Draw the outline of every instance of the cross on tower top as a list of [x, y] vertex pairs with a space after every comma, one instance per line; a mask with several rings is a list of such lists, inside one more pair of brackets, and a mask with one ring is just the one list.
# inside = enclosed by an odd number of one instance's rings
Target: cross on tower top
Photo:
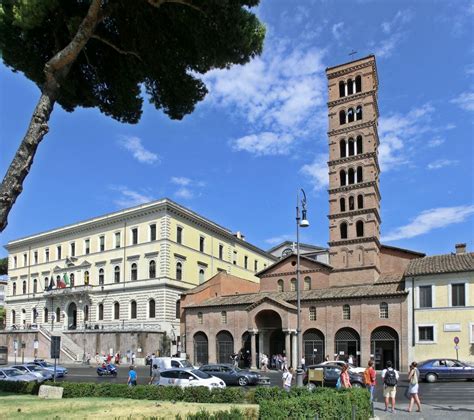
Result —
[[357, 51], [353, 50], [347, 55], [350, 55], [352, 58], [356, 53], [357, 55]]

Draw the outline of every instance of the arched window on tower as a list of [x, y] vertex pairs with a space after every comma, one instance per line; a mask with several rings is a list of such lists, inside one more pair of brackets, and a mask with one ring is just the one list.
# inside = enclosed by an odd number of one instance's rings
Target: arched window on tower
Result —
[[347, 122], [349, 122], [349, 123], [354, 121], [354, 110], [353, 108], [349, 108], [349, 110], [347, 112]]
[[360, 194], [359, 196], [358, 194], [357, 201], [358, 205], [358, 209], [363, 209], [364, 207], [364, 198], [362, 194]]
[[345, 170], [341, 170], [339, 174], [340, 174], [340, 184], [341, 186], [345, 186], [346, 184], [346, 172]]
[[358, 105], [360, 106], [357, 106], [356, 111], [356, 120], [362, 120], [362, 106]]
[[344, 97], [345, 97], [345, 83], [344, 81], [340, 81], [339, 84], [339, 94], [341, 98]]
[[340, 235], [341, 239], [347, 239], [347, 224], [346, 222], [342, 222], [340, 225]]
[[284, 290], [284, 283], [282, 279], [279, 279], [277, 283], [277, 288], [278, 292], [283, 292]]
[[176, 280], [182, 280], [182, 264], [181, 262], [177, 262], [176, 267]]
[[350, 78], [347, 82], [347, 87], [348, 95], [352, 95], [354, 93], [354, 89], [353, 89], [354, 87], [352, 78], [351, 80]]
[[356, 236], [359, 237], [363, 237], [364, 235], [364, 225], [363, 221], [358, 220], [356, 224]]
[[362, 154], [363, 152], [363, 146], [362, 137], [360, 134], [358, 137], [357, 135], [356, 144], [357, 154]]
[[357, 183], [359, 183], [363, 182], [363, 170], [361, 166], [360, 166], [358, 167], [357, 168]]
[[344, 110], [341, 110], [339, 113], [340, 126], [341, 125], [342, 125], [346, 123], [346, 114]]
[[355, 92], [358, 93], [362, 91], [362, 79], [360, 75], [357, 75], [355, 79]]
[[341, 197], [340, 200], [340, 210], [341, 212], [345, 212], [346, 210], [345, 202], [345, 198], [343, 197]]
[[354, 198], [355, 197], [351, 196], [349, 198], [349, 210], [354, 210], [355, 208], [354, 202]]
[[348, 141], [348, 155], [350, 156], [354, 156], [355, 154], [355, 145], [354, 140], [353, 138], [349, 138]]
[[348, 171], [348, 184], [350, 185], [355, 183], [355, 172], [353, 168], [350, 168]]
[[340, 149], [340, 157], [342, 158], [346, 157], [346, 142], [343, 138], [339, 143]]

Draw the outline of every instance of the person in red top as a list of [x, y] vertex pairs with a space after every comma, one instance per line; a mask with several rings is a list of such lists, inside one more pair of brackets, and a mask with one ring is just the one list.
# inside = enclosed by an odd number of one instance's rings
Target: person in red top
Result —
[[366, 387], [369, 390], [370, 394], [370, 400], [372, 403], [373, 399], [374, 391], [376, 383], [376, 372], [373, 366], [374, 365], [374, 361], [372, 359], [368, 361], [368, 366], [364, 372], [364, 380]]
[[348, 370], [348, 366], [346, 363], [342, 368], [341, 375], [340, 373], [341, 383], [341, 387], [344, 388], [351, 388], [352, 386], [350, 382], [350, 379]]

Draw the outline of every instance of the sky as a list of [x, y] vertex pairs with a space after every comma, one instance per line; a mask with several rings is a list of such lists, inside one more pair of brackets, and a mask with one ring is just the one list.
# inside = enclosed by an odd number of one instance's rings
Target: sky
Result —
[[[203, 76], [210, 92], [192, 114], [179, 121], [173, 121], [145, 101], [143, 117], [137, 125], [121, 124], [93, 109], [78, 109], [69, 114], [56, 105], [50, 123], [50, 131], [40, 145], [22, 193], [10, 213], [8, 226], [0, 235], [0, 246], [14, 239], [161, 198], [167, 197], [234, 231], [241, 231], [248, 241], [266, 250], [284, 240], [295, 240], [295, 217], [296, 195], [299, 188], [306, 190], [309, 226], [300, 233], [302, 242], [326, 246], [328, 241], [327, 106], [326, 68], [372, 54], [376, 56], [379, 81], [379, 135], [380, 139], [382, 242], [388, 245], [417, 250], [430, 255], [454, 252], [454, 243], [467, 242], [469, 250], [474, 251], [474, 135], [474, 2], [461, 0], [352, 0], [262, 0], [255, 12], [268, 28], [263, 54], [244, 66], [235, 66], [228, 70], [214, 70]], [[0, 63], [0, 173], [5, 173], [24, 134], [39, 96], [39, 89], [20, 73], [14, 73]], [[2, 246], [0, 256], [8, 255]]]

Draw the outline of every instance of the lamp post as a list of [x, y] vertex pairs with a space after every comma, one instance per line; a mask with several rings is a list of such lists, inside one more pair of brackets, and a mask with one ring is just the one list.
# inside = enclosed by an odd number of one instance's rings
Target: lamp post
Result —
[[[296, 218], [296, 237], [297, 259], [296, 275], [297, 283], [296, 281], [297, 299], [297, 344], [297, 361], [296, 384], [297, 388], [303, 386], [303, 372], [301, 362], [302, 357], [300, 340], [301, 334], [301, 314], [300, 279], [300, 261], [299, 238], [299, 228], [309, 227], [309, 223], [307, 219], [306, 200], [306, 195], [303, 189], [301, 189], [302, 197], [300, 201], [300, 192], [297, 193]], [[299, 206], [301, 203], [301, 218], [300, 215], [300, 210]]]
[[79, 304], [82, 304], [83, 320], [83, 351], [82, 364], [87, 364], [86, 357], [86, 341], [85, 332], [86, 328], [85, 311], [85, 298], [83, 303], [82, 298], [80, 301], [79, 299]]

